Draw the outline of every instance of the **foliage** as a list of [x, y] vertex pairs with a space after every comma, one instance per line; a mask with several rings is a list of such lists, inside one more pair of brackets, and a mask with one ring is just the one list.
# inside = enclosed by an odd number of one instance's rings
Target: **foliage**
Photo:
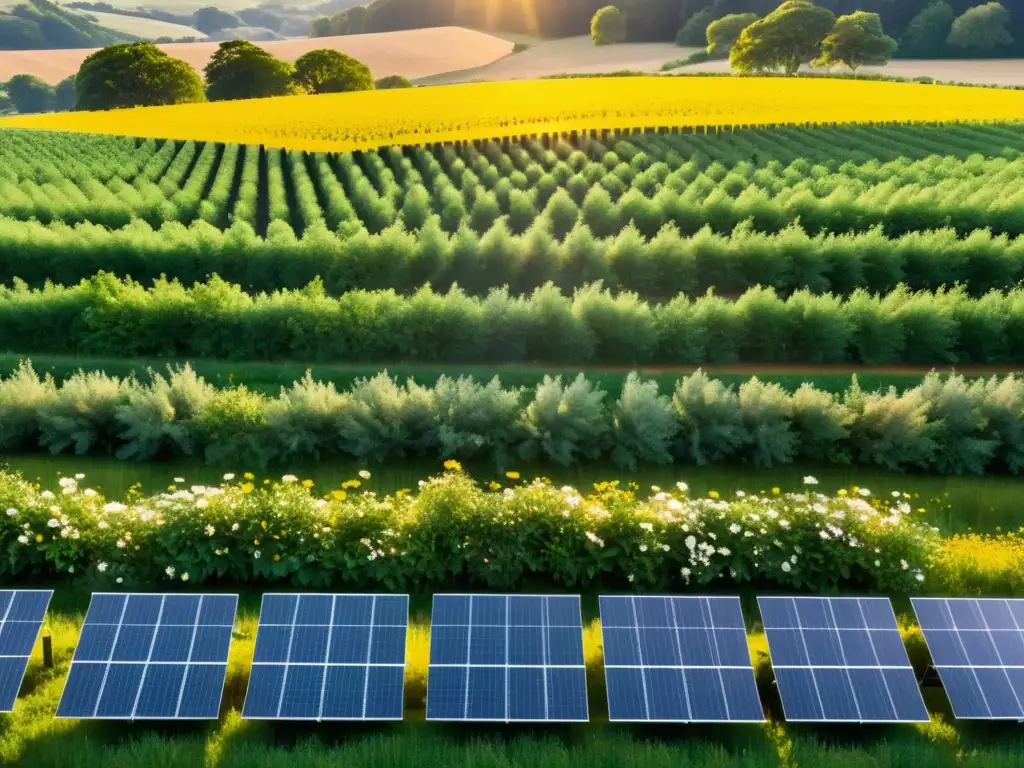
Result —
[[616, 6], [608, 5], [598, 10], [592, 17], [590, 30], [592, 39], [595, 45], [606, 45], [624, 42], [626, 35], [626, 20], [621, 11]]
[[[552, 79], [523, 82], [473, 83], [434, 88], [394, 89], [352, 96], [339, 95], [294, 97], [284, 104], [268, 98], [231, 105], [231, 120], [219, 120], [217, 107], [196, 106], [171, 110], [137, 110], [111, 115], [74, 113], [40, 116], [18, 116], [6, 119], [4, 125], [143, 137], [265, 143], [271, 146], [331, 152], [412, 144], [420, 147], [438, 142], [485, 140], [547, 133], [604, 131], [663, 127], [681, 130], [791, 124], [976, 122], [1020, 119], [1024, 91], [889, 82], [812, 78], [778, 78], [768, 87], [755, 77], [633, 77]], [[830, 19], [814, 47], [770, 46], [780, 67], [793, 62], [794, 51], [809, 54], [800, 61], [810, 61], [834, 24]], [[816, 24], [823, 19], [820, 9], [807, 11]], [[772, 26], [778, 33], [771, 40], [781, 44], [788, 38]], [[775, 65], [769, 62], [752, 69], [772, 69]], [[744, 34], [768, 20], [762, 19], [746, 29]], [[335, 117], [342, 112], [347, 118], [339, 122]]]
[[125, 107], [171, 105], [200, 102], [205, 100], [202, 82], [196, 72], [184, 61], [172, 58], [151, 43], [139, 42], [108, 46], [88, 56], [83, 62], [76, 78], [76, 110], [106, 110]]
[[292, 65], [276, 58], [263, 49], [246, 40], [233, 40], [221, 43], [211, 57], [204, 70], [207, 87], [206, 94], [210, 101], [259, 98], [283, 95], [296, 91], [291, 79], [294, 71]]
[[246, 26], [245, 22], [233, 13], [227, 12], [211, 6], [198, 9], [192, 15], [192, 21], [190, 25], [204, 33], [210, 35], [225, 29]]
[[943, 0], [933, 0], [920, 11], [909, 23], [900, 41], [900, 50], [902, 55], [920, 58], [929, 58], [941, 55], [945, 49], [945, 43], [956, 15], [951, 6]]
[[918, 523], [903, 499], [877, 499], [865, 490], [832, 497], [819, 493], [748, 495], [731, 499], [689, 498], [684, 485], [643, 498], [612, 483], [599, 484], [589, 496], [569, 487], [556, 489], [539, 480], [483, 491], [450, 462], [447, 474], [421, 482], [419, 493], [383, 497], [354, 490], [362, 481], [351, 480], [320, 498], [292, 476], [257, 486], [251, 475], [217, 487], [190, 486], [147, 497], [136, 494], [119, 504], [79, 485], [83, 477], [61, 479], [62, 494], [41, 491], [16, 475], [0, 472], [0, 506], [11, 511], [0, 517], [0, 575], [6, 578], [77, 570], [93, 573], [98, 581], [121, 579], [131, 584], [186, 580], [195, 587], [223, 577], [237, 582], [274, 581], [319, 588], [341, 583], [353, 587], [398, 589], [439, 583], [450, 577], [496, 589], [519, 589], [534, 573], [576, 589], [598, 581], [644, 589], [698, 587], [722, 581], [772, 583], [784, 588], [822, 591], [845, 583], [876, 591], [908, 592], [919, 588], [927, 562], [940, 543], [932, 527]]
[[661, 394], [657, 382], [631, 374], [614, 402], [596, 381], [581, 376], [567, 382], [549, 376], [530, 388], [507, 388], [496, 378], [484, 385], [468, 377], [439, 377], [433, 387], [394, 379], [385, 372], [341, 390], [307, 376], [271, 397], [241, 386], [216, 390], [188, 366], [171, 369], [166, 376], [151, 371], [141, 380], [78, 372], [59, 385], [24, 362], [10, 377], [0, 379], [0, 451], [7, 453], [43, 447], [55, 452], [106, 453], [130, 460], [202, 454], [211, 460], [274, 463], [345, 455], [372, 462], [408, 456], [454, 457], [509, 466], [516, 458], [549, 460], [567, 466], [606, 457], [632, 471], [639, 463], [708, 465], [729, 462], [768, 467], [809, 459], [948, 474], [1020, 473], [1024, 468], [1020, 437], [1024, 430], [1024, 383], [1016, 376], [975, 380], [931, 374], [903, 391], [864, 392], [856, 381], [841, 397], [806, 384], [791, 392], [753, 377], [736, 388], [699, 371], [678, 380], [672, 393]]
[[947, 40], [949, 44], [958, 48], [984, 53], [998, 47], [1012, 44], [1014, 39], [1006, 27], [1010, 19], [1010, 14], [1000, 2], [989, 2], [984, 4], [972, 7], [954, 20]]
[[295, 61], [294, 80], [300, 87], [313, 94], [374, 90], [374, 82], [368, 67], [350, 56], [333, 49], [315, 49], [304, 54]]
[[1004, 596], [1011, 597], [1019, 595], [1024, 585], [1024, 531], [996, 535], [971, 533], [954, 536], [943, 541], [942, 545], [934, 554], [928, 570], [936, 576], [934, 588], [944, 593], [989, 597]]
[[408, 78], [398, 75], [391, 75], [375, 81], [375, 89], [382, 90], [408, 88], [414, 87], [412, 83]]
[[69, 111], [75, 109], [77, 99], [75, 83], [75, 76], [73, 75], [59, 82], [55, 88], [54, 103], [54, 109], [57, 111]]
[[12, 77], [5, 85], [7, 95], [13, 105], [18, 112], [24, 114], [53, 111], [55, 107], [55, 88], [34, 75], [20, 74]]
[[70, 11], [59, 4], [44, 0], [19, 0], [6, 4], [0, 12], [0, 50], [24, 50], [86, 48], [99, 47], [131, 38], [100, 26], [86, 16]]
[[822, 42], [837, 21], [831, 11], [816, 6], [808, 0], [786, 0], [776, 10], [745, 28], [730, 53], [730, 62], [734, 69], [742, 73], [755, 72], [768, 72], [781, 69], [788, 75], [795, 74], [801, 65], [809, 63], [819, 51]]
[[743, 13], [741, 14], [729, 14], [718, 19], [709, 24], [706, 29], [706, 51], [708, 55], [717, 58], [727, 58], [734, 45], [735, 45], [744, 29], [757, 20], [757, 15], [752, 13]]
[[858, 11], [851, 15], [839, 17], [831, 33], [821, 43], [822, 55], [814, 61], [814, 66], [827, 67], [841, 64], [854, 71], [861, 65], [885, 65], [897, 49], [898, 44], [894, 39], [884, 34], [879, 14]]
[[711, 8], [705, 8], [692, 15], [678, 30], [675, 40], [676, 44], [683, 47], [702, 47], [706, 45], [709, 26], [716, 21], [716, 15]]

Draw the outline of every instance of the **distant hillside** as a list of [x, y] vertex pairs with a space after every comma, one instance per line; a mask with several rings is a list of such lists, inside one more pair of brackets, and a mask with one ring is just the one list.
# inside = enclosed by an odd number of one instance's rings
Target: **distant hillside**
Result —
[[[590, 21], [597, 9], [610, 3], [618, 6], [627, 15], [627, 41], [632, 42], [672, 41], [683, 24], [702, 11], [713, 19], [732, 13], [752, 12], [762, 16], [776, 8], [781, 0], [474, 0], [372, 0], [369, 4], [318, 19], [311, 26], [310, 36], [355, 34], [437, 26], [460, 26], [484, 30], [523, 33], [536, 37], [556, 38], [588, 34]], [[936, 0], [816, 0], [817, 4], [830, 9], [838, 15], [860, 10], [879, 13], [888, 34], [900, 38], [916, 15]], [[1012, 16], [1008, 27], [1016, 40], [1014, 44], [993, 48], [987, 56], [1011, 56], [1024, 54], [1024, 0], [1001, 0]], [[957, 15], [987, 0], [944, 0]], [[935, 45], [939, 50], [946, 44], [944, 31]], [[954, 52], [935, 50], [946, 55]]]
[[134, 40], [134, 36], [105, 28], [79, 14], [63, 8], [47, 0], [24, 0], [24, 2], [0, 4], [0, 50], [25, 50], [91, 48], [101, 47], [114, 43]]

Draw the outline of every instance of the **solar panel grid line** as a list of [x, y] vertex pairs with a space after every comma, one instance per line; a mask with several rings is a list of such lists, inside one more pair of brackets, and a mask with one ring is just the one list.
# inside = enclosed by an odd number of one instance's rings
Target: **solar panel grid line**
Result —
[[109, 664], [113, 657], [119, 638], [124, 616], [127, 610], [128, 602], [128, 598], [126, 595], [121, 611], [110, 652], [108, 656], [107, 663], [96, 699], [96, 703], [93, 712], [93, 717], [97, 716], [100, 704], [105, 690], [109, 675], [110, 666]]
[[0, 601], [3, 605], [0, 620], [0, 677], [0, 712], [12, 712], [16, 703], [34, 647], [38, 639], [54, 590], [24, 589], [0, 590]]
[[[542, 657], [545, 667], [549, 665], [550, 659], [550, 641], [547, 628], [550, 622], [548, 610], [548, 596], [542, 597], [542, 631], [541, 635], [542, 651]], [[550, 716], [549, 706], [548, 677], [546, 673], [542, 677], [543, 688], [544, 694], [543, 698], [544, 706], [544, 719], [548, 720]], [[509, 675], [506, 669], [506, 678]]]
[[[188, 656], [188, 664], [192, 664], [192, 657], [194, 652], [195, 640], [200, 624], [200, 617], [202, 613], [203, 596], [200, 596], [195, 618], [193, 624], [192, 635], [190, 640]], [[183, 675], [182, 682], [180, 687], [175, 709], [176, 717], [180, 712], [185, 690], [185, 681], [187, 677], [188, 667], [187, 665], [185, 675]]]
[[[331, 600], [331, 608], [330, 623], [328, 627], [327, 641], [325, 651], [325, 662], [329, 662], [335, 615], [337, 603], [337, 595]], [[328, 677], [326, 670], [321, 682], [321, 687], [318, 716], [317, 720], [322, 722]], [[365, 690], [364, 693], [364, 710], [363, 715], [365, 718]], [[367, 681], [369, 677], [367, 673], [366, 677]], [[298, 598], [296, 602], [298, 605]]]
[[[298, 614], [299, 603], [302, 597], [298, 597], [295, 602], [289, 633], [288, 649], [286, 655], [286, 661], [290, 660], [292, 653], [296, 622]], [[277, 710], [277, 719], [281, 717], [285, 693], [287, 686], [290, 665], [286, 665], [284, 669], [284, 673], [281, 685]]]
[[[636, 637], [638, 648], [642, 652], [638, 655], [641, 662], [641, 668], [643, 667], [642, 648], [642, 644], [640, 632], [640, 622], [637, 610], [636, 601], [635, 597], [631, 597], [630, 600], [632, 612], [636, 629]], [[650, 719], [650, 703], [646, 677], [641, 673], [640, 677], [642, 686], [645, 718]]]
[[508, 620], [510, 615], [510, 596], [505, 595], [505, 613], [506, 617], [505, 628], [505, 664], [504, 687], [504, 698], [505, 720], [508, 721], [510, 714], [509, 691], [509, 671], [510, 666], [509, 661], [509, 638], [511, 622]]
[[[371, 610], [367, 643], [366, 658], [366, 673], [364, 676], [364, 683], [362, 707], [362, 717], [366, 718], [367, 701], [369, 690], [369, 673], [372, 656], [373, 640], [373, 632], [377, 598], [375, 594], [371, 601]], [[336, 598], [332, 605], [336, 603]]]
[[[979, 615], [982, 621], [985, 625], [985, 629], [993, 643], [997, 657], [1000, 662], [1000, 666], [1006, 679], [1009, 688], [1013, 695], [1019, 713], [1024, 717], [1024, 707], [1022, 707], [1020, 698], [1013, 686], [1008, 674], [1005, 662], [1003, 660], [999, 646], [995, 644], [987, 618], [979, 606]], [[1007, 609], [1012, 618], [1012, 613], [1007, 603]], [[990, 706], [990, 713], [992, 711]]]
[[[145, 683], [151, 659], [157, 636], [157, 632], [155, 630], [150, 641], [149, 649], [147, 653], [146, 667], [144, 667], [138, 690], [135, 697], [132, 710], [132, 719], [134, 719], [137, 711], [138, 705]], [[159, 610], [156, 622], [156, 626], [160, 625], [166, 600], [166, 596], [162, 596]], [[179, 708], [181, 692], [179, 689]], [[194, 641], [194, 632], [193, 634], [193, 643]], [[176, 709], [176, 715], [178, 710]]]

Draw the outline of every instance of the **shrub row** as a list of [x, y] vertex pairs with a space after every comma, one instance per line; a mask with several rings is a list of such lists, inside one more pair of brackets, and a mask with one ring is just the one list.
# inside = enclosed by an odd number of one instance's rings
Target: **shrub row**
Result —
[[106, 500], [93, 490], [79, 487], [82, 477], [61, 479], [62, 493], [43, 492], [17, 475], [0, 473], [0, 578], [92, 574], [99, 580], [136, 585], [172, 580], [196, 586], [219, 578], [242, 582], [284, 581], [303, 587], [424, 588], [455, 578], [464, 584], [516, 590], [538, 576], [557, 585], [575, 588], [595, 583], [664, 589], [721, 584], [722, 578], [819, 592], [843, 584], [877, 591], [907, 593], [927, 580], [924, 570], [941, 542], [934, 528], [917, 521], [905, 498], [873, 498], [868, 491], [834, 496], [817, 493], [752, 495], [730, 499], [689, 498], [685, 484], [643, 499], [613, 483], [600, 484], [590, 496], [569, 488], [552, 488], [541, 481], [488, 491], [476, 485], [450, 460], [446, 474], [421, 482], [417, 492], [384, 497], [354, 490], [362, 481], [352, 480], [320, 497], [291, 476], [257, 485], [252, 474], [218, 487], [191, 486], [148, 497], [132, 494], [124, 503]]
[[633, 225], [602, 239], [586, 226], [575, 227], [561, 242], [542, 224], [514, 236], [502, 219], [481, 237], [466, 227], [449, 236], [433, 216], [416, 232], [408, 232], [398, 223], [375, 235], [361, 229], [341, 237], [316, 220], [298, 239], [285, 219], [274, 219], [264, 239], [242, 218], [223, 231], [202, 220], [190, 226], [170, 222], [155, 230], [138, 219], [125, 228], [112, 230], [93, 224], [45, 224], [0, 218], [0, 280], [20, 278], [35, 286], [49, 280], [69, 285], [103, 270], [148, 282], [166, 274], [189, 284], [206, 280], [213, 272], [252, 291], [298, 288], [319, 277], [331, 296], [355, 289], [393, 289], [406, 294], [428, 283], [443, 291], [456, 282], [472, 295], [485, 295], [489, 289], [506, 285], [514, 295], [525, 294], [551, 281], [566, 291], [595, 280], [654, 299], [701, 294], [710, 288], [730, 296], [756, 285], [772, 286], [784, 295], [800, 289], [848, 295], [860, 288], [875, 292], [892, 290], [902, 282], [915, 290], [933, 290], [960, 282], [975, 296], [1011, 285], [1024, 278], [1024, 236], [1013, 239], [981, 230], [962, 238], [952, 229], [922, 231], [888, 239], [879, 228], [853, 235], [809, 234], [796, 223], [773, 235], [741, 225], [729, 236], [715, 234], [707, 227], [686, 238], [671, 224], [647, 238]]
[[425, 287], [407, 299], [390, 290], [349, 292], [336, 299], [327, 297], [319, 280], [300, 290], [251, 295], [219, 278], [189, 288], [161, 279], [149, 288], [102, 273], [73, 287], [51, 285], [32, 291], [19, 280], [12, 289], [0, 288], [0, 343], [8, 352], [130, 356], [204, 357], [239, 361], [299, 360], [325, 362], [544, 362], [562, 365], [593, 362], [603, 364], [772, 362], [937, 364], [1024, 361], [1024, 288], [972, 298], [961, 289], [914, 293], [902, 287], [884, 296], [857, 291], [846, 299], [800, 291], [783, 300], [773, 289], [753, 288], [732, 302], [710, 293], [694, 301], [683, 295], [661, 305], [651, 305], [631, 293], [613, 294], [599, 283], [583, 286], [568, 297], [550, 283], [526, 297], [513, 297], [505, 290], [494, 290], [484, 299], [469, 297], [457, 287], [442, 295]]
[[144, 383], [93, 373], [77, 373], [58, 387], [49, 377], [41, 380], [26, 362], [15, 375], [0, 381], [0, 453], [43, 447], [53, 452], [112, 453], [127, 460], [200, 453], [210, 460], [282, 465], [289, 462], [343, 455], [374, 462], [414, 455], [494, 462], [500, 467], [539, 458], [566, 466], [607, 457], [629, 470], [640, 464], [700, 464], [743, 462], [765, 467], [797, 461], [850, 463], [955, 474], [995, 471], [1018, 473], [1024, 468], [1024, 380], [1014, 376], [969, 382], [960, 376], [928, 375], [921, 385], [903, 392], [864, 393], [855, 381], [841, 398], [805, 385], [793, 393], [754, 378], [735, 389], [700, 372], [679, 379], [672, 394], [661, 394], [656, 383], [631, 374], [615, 401], [581, 375], [571, 383], [547, 377], [532, 390], [504, 389], [497, 378], [485, 385], [469, 379], [441, 377], [434, 387], [399, 383], [384, 374], [358, 381], [347, 393], [306, 377], [272, 399], [243, 387], [216, 390], [186, 366]]

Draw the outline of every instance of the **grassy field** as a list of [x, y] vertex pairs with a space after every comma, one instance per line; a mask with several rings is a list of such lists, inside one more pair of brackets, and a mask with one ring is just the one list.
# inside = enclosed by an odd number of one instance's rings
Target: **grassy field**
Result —
[[[0, 126], [188, 140], [252, 143], [311, 151], [341, 151], [413, 143], [461, 141], [552, 132], [669, 127], [727, 127], [747, 125], [846, 123], [1020, 120], [1024, 117], [1024, 92], [888, 82], [778, 78], [633, 78], [525, 81], [458, 85], [444, 88], [283, 97], [247, 101], [137, 108], [112, 114], [79, 112], [4, 118]], [[389, 74], [377, 67], [376, 76]]]
[[195, 28], [164, 21], [95, 11], [83, 12], [95, 20], [100, 26], [144, 39], [155, 39], [161, 37], [176, 39], [192, 37], [202, 40], [208, 36]]
[[[974, 768], [1007, 768], [1024, 764], [1024, 743], [1015, 724], [952, 724], [944, 694], [939, 689], [924, 689], [934, 720], [924, 726], [795, 726], [774, 719], [765, 726], [632, 726], [607, 724], [599, 626], [591, 621], [583, 634], [592, 723], [573, 726], [428, 725], [423, 722], [424, 677], [429, 654], [429, 631], [425, 619], [430, 596], [414, 599], [406, 678], [406, 722], [399, 724], [284, 724], [244, 722], [239, 717], [254, 646], [258, 593], [244, 591], [232, 644], [221, 720], [213, 723], [155, 725], [52, 720], [88, 601], [85, 593], [65, 588], [56, 592], [44, 629], [53, 639], [55, 669], [42, 669], [38, 644], [14, 714], [0, 716], [0, 763], [37, 767], [103, 768], [140, 765], [179, 768], [346, 766], [378, 765], [399, 768], [442, 765], [503, 768], [507, 766], [605, 768], [692, 766], [706, 768], [821, 768], [832, 765], [879, 768], [967, 766]], [[752, 652], [764, 649], [763, 635], [750, 635]], [[586, 613], [592, 617], [595, 601], [591, 595], [585, 601]], [[770, 715], [778, 703], [765, 696]]]

